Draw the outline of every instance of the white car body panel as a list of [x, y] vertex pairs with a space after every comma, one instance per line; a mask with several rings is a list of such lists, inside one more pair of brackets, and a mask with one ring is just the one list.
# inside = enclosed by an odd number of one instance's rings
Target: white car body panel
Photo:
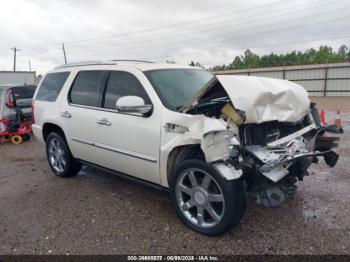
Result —
[[277, 120], [281, 122], [296, 122], [303, 118], [309, 111], [310, 102], [308, 98], [308, 94], [306, 90], [299, 85], [289, 81], [277, 79], [260, 77], [242, 76], [216, 75], [217, 78], [227, 92], [235, 108], [244, 111], [246, 115], [246, 119], [245, 123], [259, 123]]
[[[208, 135], [212, 134], [216, 135], [221, 134], [226, 131], [226, 122], [201, 115], [192, 115], [171, 111], [164, 108], [162, 118], [161, 144], [160, 171], [162, 185], [168, 187], [168, 181], [167, 177], [168, 173], [167, 168], [169, 156], [170, 154], [175, 148], [186, 145], [200, 145], [207, 162], [213, 162], [219, 160], [223, 160], [229, 157], [229, 150], [223, 138], [219, 139], [205, 139]], [[233, 168], [221, 174], [228, 180], [240, 178], [239, 177], [243, 174], [238, 172]], [[179, 132], [173, 131], [169, 131], [164, 127], [169, 124], [177, 125], [186, 128], [185, 131]]]

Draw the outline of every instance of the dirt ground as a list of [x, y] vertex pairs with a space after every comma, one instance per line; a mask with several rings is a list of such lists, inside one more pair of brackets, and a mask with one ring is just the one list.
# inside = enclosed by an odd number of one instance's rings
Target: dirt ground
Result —
[[90, 168], [85, 168], [77, 177], [62, 179], [54, 176], [48, 166], [43, 145], [34, 140], [19, 146], [0, 144], [0, 254], [193, 254], [350, 254], [350, 99], [338, 98], [316, 98], [320, 108], [327, 110], [327, 121], [332, 122], [336, 110], [341, 110], [344, 130], [339, 148], [340, 158], [337, 166], [332, 169], [321, 163], [312, 167], [312, 174], [299, 184], [296, 195], [280, 208], [268, 209], [258, 206], [250, 201], [244, 218], [239, 227], [222, 236], [211, 238], [195, 233], [182, 224], [175, 214], [170, 204], [167, 194], [112, 176]]

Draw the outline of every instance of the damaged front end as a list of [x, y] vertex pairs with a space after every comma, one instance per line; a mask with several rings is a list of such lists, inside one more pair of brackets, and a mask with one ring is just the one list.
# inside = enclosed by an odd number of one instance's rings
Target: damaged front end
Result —
[[312, 163], [317, 163], [320, 156], [324, 157], [326, 163], [332, 167], [337, 163], [338, 155], [329, 148], [319, 148], [318, 141], [323, 133], [322, 129], [317, 128], [313, 120], [311, 115], [307, 115], [301, 122], [290, 124], [276, 122], [272, 123], [266, 123], [259, 125], [245, 125], [241, 126], [244, 151], [244, 159], [242, 163], [248, 188], [249, 194], [257, 203], [267, 207], [276, 207], [280, 205], [293, 194], [296, 188], [295, 183], [302, 180], [304, 176], [309, 176], [308, 169]]
[[[319, 157], [323, 157], [326, 163], [332, 168], [338, 160], [338, 155], [330, 149], [338, 145], [334, 142], [339, 139], [324, 136], [324, 129], [316, 124], [314, 120], [319, 112], [311, 107], [306, 93], [303, 88], [290, 82], [272, 79], [223, 78], [217, 77], [217, 81], [213, 81], [192, 100], [187, 106], [183, 108], [183, 112], [194, 115], [204, 115], [223, 124], [225, 129], [211, 123], [202, 126], [201, 147], [206, 159], [221, 175], [233, 179], [243, 179], [246, 185], [248, 193], [256, 203], [266, 207], [277, 207], [287, 200], [294, 192], [296, 188], [295, 184], [309, 174], [308, 169], [312, 163], [317, 163]], [[251, 92], [251, 97], [237, 92]], [[255, 88], [254, 92], [244, 88], [248, 87]], [[255, 89], [258, 85], [260, 90]], [[240, 105], [239, 110], [236, 104]], [[242, 85], [246, 82], [246, 86]]]

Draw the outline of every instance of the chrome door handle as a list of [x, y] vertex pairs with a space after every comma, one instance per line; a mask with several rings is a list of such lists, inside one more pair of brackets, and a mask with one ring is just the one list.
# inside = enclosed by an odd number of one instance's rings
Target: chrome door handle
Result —
[[98, 120], [97, 123], [98, 124], [103, 125], [110, 126], [113, 124], [107, 120], [109, 119], [103, 118], [105, 119]]
[[62, 113], [61, 114], [62, 117], [71, 118], [72, 117], [70, 113], [67, 111], [66, 111]]

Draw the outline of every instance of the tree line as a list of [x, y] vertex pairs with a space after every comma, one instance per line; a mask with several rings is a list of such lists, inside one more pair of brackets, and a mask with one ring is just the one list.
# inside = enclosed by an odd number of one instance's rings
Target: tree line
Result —
[[[244, 52], [244, 55], [236, 56], [232, 62], [228, 64], [218, 65], [214, 66], [209, 69], [213, 71], [239, 69], [256, 68], [263, 67], [286, 66], [316, 64], [336, 63], [341, 62], [350, 62], [350, 52], [349, 47], [345, 45], [341, 45], [338, 50], [334, 50], [329, 46], [323, 45], [316, 49], [312, 48], [308, 49], [304, 52], [298, 51], [294, 51], [284, 54], [278, 54], [272, 53], [265, 55], [260, 56], [248, 49]], [[197, 63], [191, 62], [191, 66], [192, 65]]]

